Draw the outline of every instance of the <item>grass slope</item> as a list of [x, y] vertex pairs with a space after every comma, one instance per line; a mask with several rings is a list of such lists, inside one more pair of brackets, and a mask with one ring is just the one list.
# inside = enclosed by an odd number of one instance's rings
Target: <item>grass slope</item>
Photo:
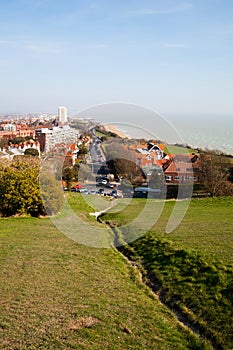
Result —
[[[133, 269], [116, 249], [97, 249], [77, 244], [64, 236], [53, 226], [49, 219], [21, 218], [0, 219], [1, 266], [0, 275], [1, 294], [0, 327], [1, 349], [35, 350], [40, 349], [120, 349], [204, 349], [209, 347], [199, 340], [189, 331], [180, 326], [174, 317], [140, 282]], [[80, 205], [80, 211], [86, 212], [90, 211], [90, 207], [85, 205], [80, 197], [75, 193], [77, 201]]]
[[[222, 261], [225, 265], [233, 267], [233, 225], [232, 221], [233, 201], [233, 197], [227, 198], [216, 198], [192, 199], [187, 212], [181, 223], [174, 231], [169, 234], [165, 233], [166, 225], [174, 207], [175, 201], [167, 201], [161, 214], [157, 222], [152, 229], [155, 237], [164, 238], [171, 240], [175, 243], [177, 247], [181, 246], [188, 249], [199, 251], [212, 261]], [[145, 206], [146, 199], [121, 199], [116, 207], [111, 211], [103, 215], [102, 221], [106, 221], [112, 225], [121, 226], [126, 224], [136, 218]]]
[[[233, 279], [233, 259], [232, 255], [233, 249], [233, 229], [232, 218], [233, 198], [209, 199], [193, 200], [183, 221], [176, 230], [169, 234], [165, 233], [166, 224], [174, 206], [174, 202], [167, 202], [162, 214], [156, 225], [143, 237], [125, 247], [123, 251], [139, 264], [146, 274], [152, 275], [156, 287], [163, 296], [163, 301], [184, 314], [201, 329], [203, 333], [211, 339], [217, 349], [233, 349], [232, 331], [233, 325], [233, 291], [232, 287]], [[117, 228], [135, 218], [145, 205], [145, 200], [133, 200], [120, 214], [108, 213], [103, 216], [101, 220], [106, 221]], [[119, 228], [118, 230], [118, 236], [122, 236]]]
[[165, 145], [165, 153], [168, 154], [175, 154], [177, 155], [182, 154], [195, 153], [195, 150], [191, 148], [183, 146], [184, 147], [173, 145]]

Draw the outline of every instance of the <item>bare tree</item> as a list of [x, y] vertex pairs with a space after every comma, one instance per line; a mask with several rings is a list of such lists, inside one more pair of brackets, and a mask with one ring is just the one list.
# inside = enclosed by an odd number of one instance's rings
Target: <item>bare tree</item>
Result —
[[218, 151], [207, 151], [200, 153], [200, 160], [201, 180], [206, 188], [209, 192], [212, 197], [223, 196], [233, 196], [233, 185], [228, 181], [229, 175], [229, 162], [223, 154]]
[[137, 163], [135, 152], [131, 150], [120, 141], [117, 141], [106, 144], [106, 153], [107, 163], [110, 169], [115, 175], [120, 176], [128, 180], [132, 183], [136, 183], [136, 184], [140, 183], [144, 181], [144, 175], [142, 170]]

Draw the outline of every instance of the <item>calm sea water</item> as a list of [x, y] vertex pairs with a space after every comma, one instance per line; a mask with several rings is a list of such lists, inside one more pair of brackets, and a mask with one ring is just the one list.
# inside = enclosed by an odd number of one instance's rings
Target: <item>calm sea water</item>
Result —
[[[193, 115], [195, 114], [179, 115], [164, 115], [174, 130], [174, 132], [166, 132], [166, 125], [161, 132], [158, 132], [158, 125], [145, 118], [142, 123], [134, 119], [135, 124], [139, 126], [139, 128], [135, 128], [132, 126], [123, 125], [119, 124], [118, 128], [131, 137], [143, 137], [148, 138], [150, 133], [158, 137], [159, 139], [167, 141], [169, 143], [181, 143], [189, 145], [194, 148], [201, 148], [216, 149], [228, 154], [233, 154], [233, 116], [227, 115]], [[140, 130], [140, 125], [144, 128]], [[146, 129], [144, 132], [143, 129]]]
[[120, 103], [112, 103], [104, 105], [96, 106], [78, 114], [84, 117], [92, 117], [96, 120], [102, 123], [110, 124], [115, 123], [119, 130], [125, 132], [128, 136], [147, 139], [154, 138], [171, 143], [180, 143], [187, 144], [195, 148], [202, 148], [217, 149], [229, 154], [233, 154], [233, 114], [193, 114], [189, 113], [177, 114], [165, 113], [162, 115], [151, 110], [137, 105]]
[[233, 154], [233, 115], [193, 115], [195, 114], [186, 116], [184, 115], [177, 116], [179, 115], [168, 116], [171, 121], [175, 124], [185, 142], [189, 144], [194, 147], [208, 148], [213, 149], [217, 149], [229, 154]]

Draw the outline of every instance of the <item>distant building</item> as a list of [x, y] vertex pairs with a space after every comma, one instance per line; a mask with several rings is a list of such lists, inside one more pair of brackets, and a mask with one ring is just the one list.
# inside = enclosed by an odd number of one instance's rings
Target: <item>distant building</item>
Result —
[[63, 106], [58, 108], [58, 112], [59, 122], [62, 123], [66, 123], [67, 121], [67, 108]]
[[6, 123], [3, 127], [3, 130], [6, 131], [15, 131], [16, 129], [16, 125], [9, 123], [7, 125]]
[[38, 128], [36, 131], [36, 140], [38, 140], [40, 144], [40, 148], [41, 152], [46, 152], [55, 151], [59, 144], [59, 147], [64, 144], [64, 148], [67, 144], [77, 143], [78, 132], [77, 130], [70, 127], [66, 125], [67, 126], [48, 128]]
[[[143, 145], [136, 146], [134, 145], [130, 147], [131, 150], [135, 150], [136, 154], [137, 163], [141, 168], [151, 166], [159, 165], [158, 163], [163, 159], [164, 155], [164, 144], [152, 144], [152, 143], [147, 145], [141, 146]], [[147, 146], [150, 145], [150, 147]]]
[[0, 139], [8, 140], [12, 140], [13, 138], [20, 137], [29, 137], [33, 139], [35, 138], [35, 130], [32, 128], [20, 128], [16, 127], [16, 130], [8, 131], [3, 131], [5, 130], [0, 131]]
[[190, 154], [186, 155], [170, 155], [170, 159], [165, 164], [164, 162], [163, 167], [165, 178], [166, 183], [174, 184], [185, 183], [189, 183], [198, 182], [199, 180], [199, 172], [198, 156], [195, 154]]
[[38, 155], [40, 156], [40, 145], [38, 141], [30, 140], [28, 141], [22, 142], [19, 144], [10, 144], [7, 148], [3, 147], [2, 150], [0, 147], [0, 158], [6, 158], [10, 160], [12, 160], [14, 156], [22, 156], [24, 155], [26, 150], [29, 149], [34, 149], [38, 151]]
[[71, 166], [75, 165], [75, 161], [76, 161], [79, 150], [79, 149], [76, 143], [72, 143], [74, 144], [67, 144], [66, 147], [66, 154], [64, 164], [64, 166]]

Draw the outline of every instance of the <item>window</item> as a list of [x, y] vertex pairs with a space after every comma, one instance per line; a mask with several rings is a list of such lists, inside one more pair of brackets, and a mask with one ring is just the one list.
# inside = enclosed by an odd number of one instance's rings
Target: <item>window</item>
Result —
[[165, 180], [167, 181], [171, 181], [172, 180], [172, 176], [168, 175], [165, 175]]

